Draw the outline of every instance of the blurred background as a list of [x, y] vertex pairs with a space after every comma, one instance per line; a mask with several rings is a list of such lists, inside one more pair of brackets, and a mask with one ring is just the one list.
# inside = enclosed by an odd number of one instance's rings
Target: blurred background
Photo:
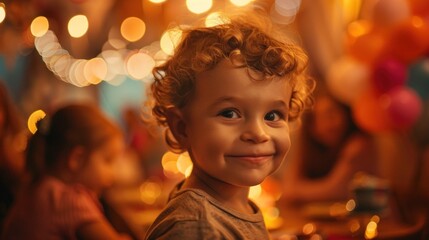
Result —
[[[166, 59], [174, 50], [174, 46], [181, 34], [171, 28], [190, 24], [205, 18], [208, 25], [216, 24], [218, 11], [232, 12], [252, 8], [263, 8], [288, 36], [303, 47], [310, 56], [310, 71], [320, 86], [327, 90], [339, 101], [350, 108], [356, 124], [374, 137], [379, 152], [377, 163], [382, 170], [382, 175], [405, 209], [417, 201], [419, 206], [429, 204], [429, 1], [423, 0], [121, 0], [0, 0], [0, 79], [6, 86], [23, 118], [32, 121], [41, 117], [39, 109], [48, 112], [67, 103], [77, 101], [94, 102], [124, 129], [130, 150], [127, 162], [118, 168], [123, 186], [106, 197], [112, 204], [112, 217], [118, 226], [131, 226], [138, 236], [157, 212], [152, 210], [162, 205], [173, 184], [189, 173], [191, 164], [188, 156], [167, 152], [157, 129], [150, 128], [141, 122], [140, 110], [145, 98], [145, 90], [151, 81], [151, 69]], [[252, 189], [252, 197], [267, 207], [267, 221], [275, 228], [279, 223], [276, 201], [282, 197], [281, 177], [268, 180], [263, 184]], [[135, 209], [144, 209], [137, 216]]]

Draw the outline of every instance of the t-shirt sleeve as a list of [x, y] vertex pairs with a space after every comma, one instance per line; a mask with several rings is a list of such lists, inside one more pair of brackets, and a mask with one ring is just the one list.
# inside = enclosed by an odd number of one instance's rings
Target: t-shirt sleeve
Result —
[[[150, 240], [160, 239], [161, 240], [205, 240], [226, 239], [212, 226], [204, 221], [190, 221], [187, 220], [183, 221], [178, 221], [173, 224], [167, 229], [162, 232], [158, 232], [156, 228], [147, 239]], [[159, 229], [163, 229], [162, 227]]]

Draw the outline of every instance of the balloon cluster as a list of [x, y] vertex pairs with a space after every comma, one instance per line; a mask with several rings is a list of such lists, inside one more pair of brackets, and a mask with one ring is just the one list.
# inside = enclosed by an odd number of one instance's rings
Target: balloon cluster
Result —
[[422, 102], [429, 99], [429, 0], [379, 0], [373, 8], [371, 16], [367, 19], [360, 19], [348, 25], [345, 44], [346, 54], [332, 64], [328, 70], [327, 81], [328, 88], [342, 101], [351, 106], [356, 123], [364, 129], [370, 132], [396, 131], [409, 129], [419, 118], [422, 112]]

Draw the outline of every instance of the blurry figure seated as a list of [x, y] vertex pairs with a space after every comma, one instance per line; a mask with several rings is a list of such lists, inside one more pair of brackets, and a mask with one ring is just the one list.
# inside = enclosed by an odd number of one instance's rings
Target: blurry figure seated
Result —
[[284, 200], [291, 202], [298, 202], [302, 203], [316, 201], [329, 201], [346, 200], [349, 196], [349, 185], [355, 174], [359, 172], [363, 172], [373, 175], [378, 175], [378, 170], [375, 144], [370, 136], [358, 128], [353, 121], [350, 108], [339, 102], [325, 90], [320, 90], [315, 96], [315, 102], [312, 110], [306, 113], [303, 117], [298, 138], [299, 146], [295, 150], [285, 167], [285, 171], [281, 173], [284, 183], [284, 189], [283, 196]]
[[2, 239], [111, 239], [130, 239], [126, 236], [120, 235], [108, 222], [103, 214], [98, 197], [102, 191], [113, 183], [116, 159], [122, 154], [124, 146], [123, 137], [119, 128], [111, 122], [94, 106], [76, 104], [66, 106], [56, 111], [50, 120], [46, 117], [37, 123], [38, 129], [30, 139], [27, 151], [27, 165], [32, 177], [31, 182], [19, 196], [6, 219]]
[[3, 225], [3, 221], [13, 202], [20, 186], [23, 181], [24, 173], [24, 159], [27, 136], [27, 132], [20, 115], [18, 111], [13, 104], [10, 96], [3, 82], [0, 79], [0, 232]]

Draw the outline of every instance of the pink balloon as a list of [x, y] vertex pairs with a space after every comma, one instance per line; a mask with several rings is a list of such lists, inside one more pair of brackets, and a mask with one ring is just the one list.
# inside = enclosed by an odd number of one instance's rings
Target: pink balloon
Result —
[[373, 78], [374, 84], [377, 90], [383, 93], [388, 91], [396, 87], [403, 86], [407, 78], [407, 70], [406, 66], [402, 63], [394, 59], [387, 59], [380, 62], [374, 67], [373, 72]]
[[405, 87], [401, 87], [390, 90], [386, 95], [391, 101], [388, 101], [387, 110], [391, 119], [391, 121], [395, 128], [400, 129], [404, 129], [412, 126], [420, 116], [422, 111], [422, 104], [421, 100], [415, 91], [411, 89]]

